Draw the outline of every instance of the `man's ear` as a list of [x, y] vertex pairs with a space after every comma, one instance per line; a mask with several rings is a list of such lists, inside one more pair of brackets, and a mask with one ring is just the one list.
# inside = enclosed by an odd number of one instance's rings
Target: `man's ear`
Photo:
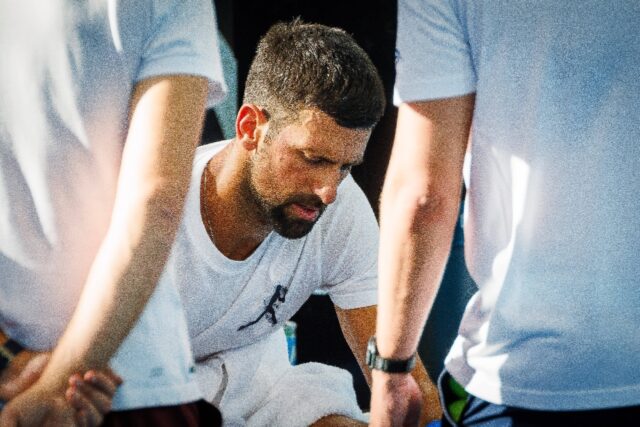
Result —
[[253, 104], [243, 104], [239, 110], [236, 119], [236, 139], [241, 142], [244, 148], [249, 151], [255, 150], [266, 134], [268, 127], [268, 120], [265, 112], [259, 107]]

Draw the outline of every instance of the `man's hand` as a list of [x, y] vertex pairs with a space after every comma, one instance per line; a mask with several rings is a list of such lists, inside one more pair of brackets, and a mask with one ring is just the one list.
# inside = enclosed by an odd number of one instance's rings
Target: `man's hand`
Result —
[[116, 391], [118, 386], [122, 383], [122, 379], [111, 370], [103, 371], [96, 371], [90, 370], [82, 376], [78, 374], [73, 375], [69, 381], [69, 387], [66, 391], [65, 396], [68, 402], [75, 410], [75, 418], [77, 426], [97, 426], [101, 424], [105, 416], [111, 409], [112, 399]]
[[[336, 306], [335, 310], [344, 336], [359, 364], [372, 391], [371, 409], [373, 417], [377, 415], [378, 424], [371, 424], [382, 426], [417, 425], [418, 421], [423, 426], [432, 421], [441, 419], [442, 414], [437, 387], [429, 377], [421, 360], [417, 356], [416, 365], [411, 374], [387, 374], [381, 371], [371, 370], [366, 365], [365, 357], [368, 339], [375, 333], [374, 325], [377, 313], [376, 306], [363, 307], [352, 309], [342, 309]], [[387, 419], [386, 423], [382, 423], [383, 419]]]
[[0, 427], [34, 426], [59, 426], [63, 427], [76, 425], [75, 416], [75, 410], [65, 401], [63, 393], [57, 390], [53, 391], [49, 391], [40, 387], [36, 384], [10, 401], [4, 408], [0, 414]]
[[370, 426], [375, 427], [394, 427], [398, 426], [409, 427], [414, 427], [419, 426], [423, 396], [414, 378], [409, 374], [390, 374], [375, 370], [372, 372], [373, 379]]
[[0, 427], [29, 426], [74, 426], [87, 427], [100, 425], [104, 418], [111, 408], [111, 401], [118, 385], [122, 384], [122, 379], [110, 370], [104, 371], [89, 371], [82, 376], [78, 374], [71, 376], [66, 392], [49, 388], [38, 383], [10, 401], [0, 414]]

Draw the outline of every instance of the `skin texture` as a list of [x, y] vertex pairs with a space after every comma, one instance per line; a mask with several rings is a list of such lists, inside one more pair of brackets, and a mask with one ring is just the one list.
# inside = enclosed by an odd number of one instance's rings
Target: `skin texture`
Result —
[[110, 226], [93, 263], [77, 307], [70, 322], [39, 379], [30, 387], [10, 401], [0, 416], [0, 427], [40, 425], [54, 419], [56, 425], [73, 425], [73, 407], [63, 398], [71, 376], [78, 372], [84, 372], [94, 369], [105, 370], [108, 362], [135, 323], [154, 289], [170, 250], [181, 216], [194, 153], [201, 133], [207, 89], [206, 79], [192, 76], [163, 76], [142, 81], [136, 85], [131, 102], [131, 117], [124, 150], [117, 193]]
[[[218, 249], [230, 259], [245, 260], [272, 230], [282, 231], [283, 224], [278, 224], [270, 211], [278, 208], [296, 230], [300, 228], [296, 222], [305, 222], [305, 230], [309, 231], [321, 214], [323, 208], [336, 200], [338, 186], [348, 174], [353, 166], [361, 162], [371, 129], [350, 129], [339, 126], [331, 117], [317, 110], [303, 109], [293, 121], [278, 124], [276, 132], [269, 132], [270, 123], [265, 112], [255, 104], [245, 104], [240, 108], [236, 122], [236, 138], [210, 160], [205, 170], [207, 186], [201, 190], [202, 203], [201, 212], [203, 222]], [[367, 341], [375, 331], [376, 306], [345, 310], [335, 307], [342, 331], [367, 380], [371, 385], [371, 373], [364, 360]], [[426, 402], [422, 413], [418, 410], [415, 416], [425, 422], [438, 418], [441, 414], [435, 387], [429, 379], [421, 361], [413, 372], [419, 402]], [[350, 426], [363, 424], [342, 416], [332, 415], [319, 420], [313, 425]], [[314, 214], [307, 217], [308, 211], [318, 210]]]
[[350, 129], [338, 126], [332, 118], [317, 110], [305, 110], [301, 112], [297, 121], [280, 127], [280, 132], [271, 138], [266, 138], [269, 125], [265, 114], [256, 105], [246, 104], [241, 107], [236, 120], [236, 137], [226, 148], [211, 159], [204, 171], [208, 175], [206, 193], [201, 196], [207, 203], [202, 209], [203, 221], [210, 234], [215, 236], [215, 244], [222, 253], [229, 258], [239, 260], [246, 259], [276, 226], [268, 209], [282, 205], [282, 212], [291, 221], [305, 221], [305, 215], [300, 211], [317, 209], [316, 216], [306, 225], [313, 225], [319, 217], [322, 206], [332, 203], [336, 197], [338, 185], [348, 174], [352, 166], [361, 162], [370, 130]]
[[[463, 161], [468, 139], [474, 103], [474, 94], [455, 98], [401, 105], [393, 149], [381, 200], [381, 232], [379, 266], [379, 301], [376, 331], [379, 352], [384, 357], [405, 359], [416, 351], [423, 327], [436, 295], [448, 255], [459, 208]], [[416, 383], [407, 375], [377, 373], [373, 377], [371, 426], [387, 426], [416, 425], [413, 413], [420, 400], [416, 398]]]

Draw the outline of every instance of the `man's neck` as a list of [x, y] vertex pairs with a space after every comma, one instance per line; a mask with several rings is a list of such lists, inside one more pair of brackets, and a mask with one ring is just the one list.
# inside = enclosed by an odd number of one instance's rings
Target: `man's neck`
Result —
[[210, 238], [220, 252], [228, 258], [235, 260], [243, 260], [249, 257], [272, 230], [271, 226], [263, 222], [257, 215], [256, 209], [251, 204], [244, 181], [246, 160], [242, 157], [244, 153], [238, 151], [234, 145], [235, 139], [208, 162], [204, 169], [201, 190], [201, 218]]

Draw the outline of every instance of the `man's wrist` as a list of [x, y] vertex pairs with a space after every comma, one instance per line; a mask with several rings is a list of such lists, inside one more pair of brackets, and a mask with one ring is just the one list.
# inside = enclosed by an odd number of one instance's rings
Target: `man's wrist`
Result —
[[366, 356], [365, 360], [369, 368], [387, 373], [399, 374], [410, 373], [416, 365], [416, 355], [415, 353], [407, 359], [396, 359], [381, 357], [378, 351], [375, 335], [368, 341]]

